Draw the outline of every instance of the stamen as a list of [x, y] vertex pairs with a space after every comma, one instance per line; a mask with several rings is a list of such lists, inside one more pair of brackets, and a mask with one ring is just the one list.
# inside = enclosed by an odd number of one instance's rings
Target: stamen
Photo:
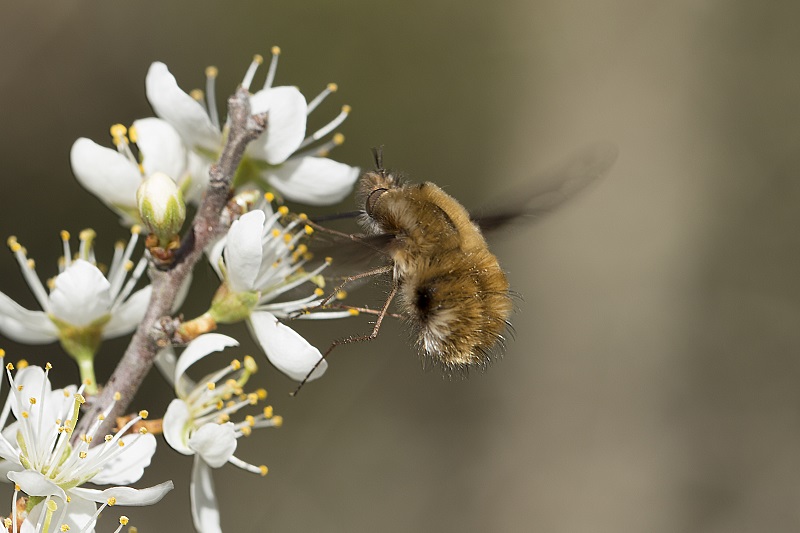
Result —
[[336, 132], [330, 140], [316, 147], [307, 150], [296, 152], [292, 155], [292, 158], [298, 158], [308, 156], [327, 157], [332, 149], [343, 144], [345, 140], [345, 136], [343, 134]]
[[220, 124], [219, 115], [217, 109], [215, 91], [215, 81], [218, 74], [218, 70], [215, 66], [210, 66], [205, 69], [206, 81], [206, 90], [208, 113], [211, 120], [216, 129], [220, 130]]
[[319, 94], [308, 104], [307, 109], [307, 115], [317, 108], [322, 101], [328, 96], [338, 90], [338, 85], [334, 83], [329, 83], [323, 91]]
[[272, 56], [271, 61], [263, 89], [267, 89], [271, 88], [274, 81], [278, 63], [278, 58], [281, 52], [280, 48], [277, 46], [273, 46], [271, 49]]
[[251, 83], [256, 72], [258, 68], [263, 62], [263, 56], [256, 54], [250, 64], [242, 82], [242, 87], [249, 91]]
[[67, 267], [71, 265], [71, 251], [69, 242], [70, 238], [69, 232], [63, 229], [60, 233], [61, 241], [62, 239], [63, 256], [65, 263]]
[[351, 111], [351, 107], [347, 105], [344, 105], [339, 115], [330, 122], [305, 139], [298, 148], [303, 148], [325, 136], [339, 126], [347, 117]]
[[49, 313], [50, 310], [48, 294], [43, 285], [35, 270], [35, 265], [28, 262], [25, 248], [18, 243], [14, 236], [8, 238], [8, 244], [16, 259], [21, 269], [24, 278], [34, 295], [42, 309]]
[[89, 262], [94, 263], [93, 250], [93, 242], [96, 237], [96, 233], [92, 228], [88, 228], [81, 231], [79, 235], [80, 244], [78, 253], [79, 257]]

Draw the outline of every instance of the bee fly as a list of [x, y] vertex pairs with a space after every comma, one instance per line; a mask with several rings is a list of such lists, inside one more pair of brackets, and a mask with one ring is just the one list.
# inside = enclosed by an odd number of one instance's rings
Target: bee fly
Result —
[[[357, 200], [362, 210], [356, 213], [364, 234], [354, 235], [338, 232], [314, 223], [322, 231], [355, 241], [384, 255], [386, 265], [346, 277], [341, 285], [318, 305], [324, 307], [351, 281], [381, 274], [391, 274], [391, 289], [377, 317], [372, 333], [334, 341], [325, 353], [324, 360], [337, 345], [375, 339], [393, 300], [397, 299], [400, 316], [412, 327], [420, 353], [449, 372], [472, 368], [485, 368], [492, 360], [497, 347], [502, 345], [512, 309], [508, 280], [495, 255], [490, 252], [481, 230], [494, 229], [525, 215], [541, 215], [553, 209], [608, 171], [618, 156], [616, 148], [608, 143], [599, 143], [586, 148], [549, 173], [544, 185], [537, 179], [534, 191], [516, 195], [501, 204], [501, 209], [475, 218], [455, 199], [431, 182], [415, 184], [406, 183], [384, 168], [380, 150], [374, 150], [376, 170], [363, 173], [357, 188]], [[307, 380], [307, 376], [293, 394], [297, 393]]]

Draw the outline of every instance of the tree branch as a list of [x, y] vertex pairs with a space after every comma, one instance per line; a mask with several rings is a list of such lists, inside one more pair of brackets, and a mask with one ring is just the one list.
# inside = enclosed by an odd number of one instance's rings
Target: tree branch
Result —
[[92, 400], [89, 409], [82, 417], [74, 433], [74, 439], [86, 432], [104, 408], [110, 405], [116, 392], [121, 396], [99, 430], [98, 435], [108, 433], [116, 418], [124, 413], [153, 365], [158, 349], [154, 334], [158, 320], [169, 314], [180, 289], [187, 280], [194, 266], [202, 256], [204, 248], [229, 228], [221, 218], [222, 211], [227, 203], [233, 179], [248, 144], [266, 129], [266, 115], [251, 116], [248, 91], [240, 87], [228, 101], [229, 130], [227, 139], [219, 159], [210, 169], [210, 182], [193, 222], [176, 255], [176, 260], [169, 270], [159, 270], [151, 264], [149, 270], [151, 280], [152, 294], [147, 310], [122, 358], [100, 394]]

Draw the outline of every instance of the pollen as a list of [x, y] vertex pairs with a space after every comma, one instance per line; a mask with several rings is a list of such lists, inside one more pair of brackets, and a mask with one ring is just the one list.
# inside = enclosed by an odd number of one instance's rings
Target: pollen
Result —
[[79, 454], [79, 456], [81, 459], [85, 459], [87, 456], [88, 455], [87, 452], [83, 451], [82, 450]]
[[217, 67], [213, 66], [207, 66], [205, 70], [205, 76], [208, 78], [216, 78], [218, 75], [218, 71]]

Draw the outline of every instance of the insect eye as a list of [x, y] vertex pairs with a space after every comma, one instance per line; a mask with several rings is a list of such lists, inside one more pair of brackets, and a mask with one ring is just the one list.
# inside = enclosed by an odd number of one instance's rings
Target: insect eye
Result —
[[416, 305], [417, 309], [424, 312], [428, 310], [431, 305], [435, 290], [433, 287], [427, 286], [423, 286], [416, 289]]
[[382, 194], [389, 190], [386, 188], [377, 188], [371, 191], [366, 200], [365, 205], [365, 209], [368, 215], [372, 217], [374, 207], [378, 200]]

